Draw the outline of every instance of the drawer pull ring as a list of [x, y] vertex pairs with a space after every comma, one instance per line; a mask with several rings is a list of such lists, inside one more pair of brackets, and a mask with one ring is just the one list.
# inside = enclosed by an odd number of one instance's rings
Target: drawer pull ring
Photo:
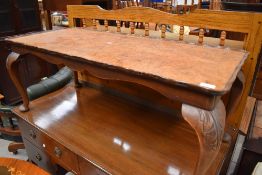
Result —
[[30, 134], [29, 134], [32, 139], [35, 139], [36, 137], [36, 135], [34, 131], [32, 130], [30, 130]]
[[43, 160], [42, 159], [40, 154], [38, 152], [37, 155], [34, 157], [39, 161]]
[[54, 152], [56, 156], [56, 157], [60, 158], [62, 154], [62, 151], [57, 147], [55, 147]]

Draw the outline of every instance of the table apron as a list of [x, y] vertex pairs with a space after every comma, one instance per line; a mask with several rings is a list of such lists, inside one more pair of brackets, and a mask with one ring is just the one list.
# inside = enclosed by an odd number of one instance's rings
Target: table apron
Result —
[[187, 104], [207, 110], [213, 110], [220, 96], [212, 94], [208, 94], [207, 92], [201, 92], [190, 87], [185, 87], [177, 85], [170, 85], [164, 82], [154, 80], [137, 75], [132, 74], [112, 68], [107, 68], [103, 66], [95, 65], [91, 63], [77, 60], [68, 56], [65, 58], [62, 56], [42, 52], [31, 49], [12, 46], [12, 50], [20, 55], [31, 54], [39, 58], [51, 63], [59, 65], [65, 65], [69, 67], [75, 71], [86, 71], [96, 77], [101, 79], [119, 81], [132, 83], [141, 85], [147, 87], [156, 91], [168, 98], [182, 103]]

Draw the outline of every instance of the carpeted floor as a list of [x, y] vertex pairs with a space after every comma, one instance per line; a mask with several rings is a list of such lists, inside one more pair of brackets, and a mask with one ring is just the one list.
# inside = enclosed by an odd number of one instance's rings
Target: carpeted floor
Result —
[[23, 160], [27, 160], [28, 159], [27, 154], [25, 150], [25, 149], [18, 150], [18, 152], [15, 156], [14, 154], [9, 152], [8, 149], [9, 142], [10, 144], [11, 142], [6, 140], [0, 139], [0, 157], [6, 157], [19, 159]]

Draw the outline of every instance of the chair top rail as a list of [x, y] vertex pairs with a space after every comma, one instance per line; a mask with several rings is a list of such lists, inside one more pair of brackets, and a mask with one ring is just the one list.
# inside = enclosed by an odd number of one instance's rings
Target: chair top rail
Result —
[[164, 24], [174, 24], [182, 26], [192, 26], [202, 28], [214, 29], [245, 33], [250, 33], [252, 28], [252, 22], [256, 15], [262, 15], [257, 13], [235, 12], [224, 11], [196, 10], [189, 14], [180, 15], [176, 14], [167, 13], [159, 10], [146, 7], [128, 7], [123, 9], [111, 10], [105, 10], [98, 6], [94, 5], [67, 5], [68, 10], [69, 22], [72, 27], [72, 18], [80, 18], [99, 19], [116, 20], [127, 21], [144, 22], [148, 22]]

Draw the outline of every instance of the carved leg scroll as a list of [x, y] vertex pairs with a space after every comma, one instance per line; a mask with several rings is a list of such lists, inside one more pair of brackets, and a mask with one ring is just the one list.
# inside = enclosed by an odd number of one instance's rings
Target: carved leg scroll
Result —
[[18, 63], [17, 61], [20, 57], [20, 55], [14, 52], [11, 52], [7, 58], [7, 60], [6, 64], [9, 75], [17, 89], [22, 98], [23, 102], [23, 103], [19, 108], [20, 111], [24, 112], [29, 110], [29, 99], [26, 90], [23, 86], [21, 81], [19, 77], [18, 68]]
[[195, 131], [197, 135], [199, 141], [200, 147], [200, 152], [198, 161], [194, 173], [196, 175], [204, 175], [212, 163], [216, 156], [219, 151], [223, 136], [224, 131], [226, 114], [225, 107], [222, 101], [220, 99], [212, 111], [207, 111], [199, 108], [184, 104], [182, 106], [182, 114], [184, 118], [192, 127]]

